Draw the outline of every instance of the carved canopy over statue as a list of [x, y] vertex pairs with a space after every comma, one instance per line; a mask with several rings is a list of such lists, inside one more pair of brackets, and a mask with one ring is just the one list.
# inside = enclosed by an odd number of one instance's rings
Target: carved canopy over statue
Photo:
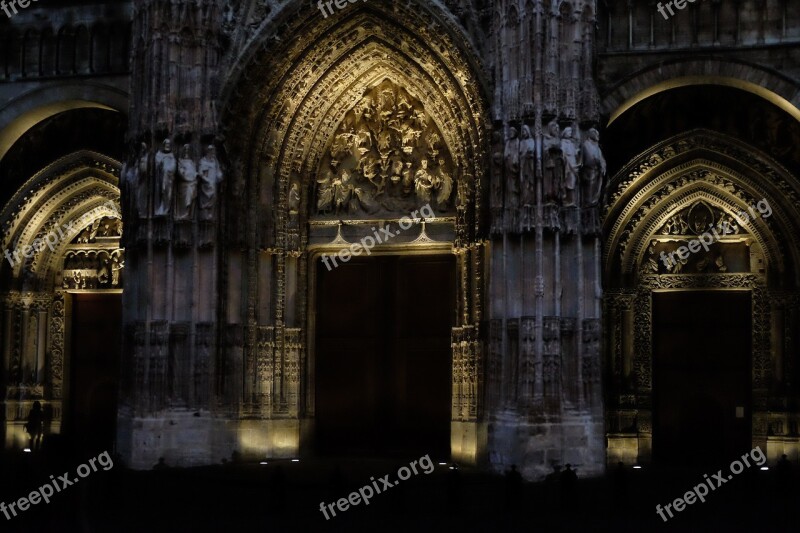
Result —
[[367, 90], [363, 96], [345, 116], [330, 143], [317, 174], [315, 203], [317, 214], [322, 216], [403, 214], [428, 203], [438, 212], [446, 212], [454, 208], [456, 180], [452, 158], [438, 128], [426, 113], [422, 104], [403, 89], [387, 79], [377, 86]]

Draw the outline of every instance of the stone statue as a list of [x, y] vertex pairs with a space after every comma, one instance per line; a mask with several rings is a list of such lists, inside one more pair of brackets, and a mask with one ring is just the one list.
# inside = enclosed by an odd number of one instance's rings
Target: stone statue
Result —
[[334, 181], [333, 186], [335, 205], [335, 210], [336, 214], [346, 213], [350, 211], [351, 207], [351, 202], [354, 192], [354, 186], [351, 182], [349, 170], [342, 170], [342, 176]]
[[335, 172], [332, 167], [328, 167], [317, 180], [317, 211], [320, 213], [326, 213], [332, 208], [334, 196], [333, 184], [335, 180]]
[[520, 161], [520, 143], [516, 128], [511, 127], [509, 131], [509, 137], [506, 143], [504, 156], [505, 154], [505, 208], [515, 208], [519, 206], [519, 183]]
[[433, 179], [428, 169], [428, 161], [424, 158], [421, 162], [421, 168], [416, 172], [414, 180], [417, 197], [421, 202], [428, 203], [431, 199], [431, 192], [433, 188]]
[[560, 196], [563, 185], [564, 165], [561, 148], [561, 138], [560, 129], [556, 121], [554, 120], [548, 124], [547, 130], [543, 136], [543, 198], [545, 203], [552, 203], [556, 204], [560, 203]]
[[536, 146], [531, 134], [529, 126], [523, 124], [522, 129], [520, 145], [520, 150], [522, 177], [522, 199], [523, 205], [531, 206], [535, 204], [535, 176], [536, 154]]
[[187, 144], [183, 146], [181, 157], [178, 162], [178, 175], [177, 194], [175, 210], [175, 220], [190, 220], [193, 216], [193, 210], [194, 204], [197, 194], [197, 167], [190, 153], [190, 145]]
[[453, 187], [453, 180], [447, 173], [445, 167], [445, 161], [441, 158], [439, 161], [439, 173], [434, 180], [434, 187], [437, 191], [436, 198], [436, 203], [439, 208], [445, 208], [448, 206]]
[[217, 198], [217, 185], [223, 181], [223, 175], [222, 170], [216, 156], [216, 149], [212, 144], [206, 148], [204, 157], [200, 161], [198, 171], [200, 184], [199, 209], [199, 219], [204, 221], [213, 220], [214, 216], [214, 210]]
[[589, 130], [587, 139], [582, 146], [582, 159], [583, 165], [581, 169], [581, 202], [583, 207], [591, 207], [595, 206], [600, 202], [603, 180], [606, 173], [606, 163], [603, 154], [599, 145], [599, 132], [593, 128]]
[[288, 196], [288, 206], [290, 215], [297, 215], [299, 212], [301, 198], [300, 193], [299, 183], [295, 181], [291, 185]]
[[165, 139], [162, 144], [162, 148], [157, 153], [155, 157], [155, 172], [156, 182], [159, 188], [159, 200], [154, 215], [157, 216], [164, 216], [170, 213], [173, 195], [174, 181], [177, 168], [177, 162], [172, 150], [172, 145], [170, 139]]
[[581, 152], [575, 142], [573, 135], [573, 128], [567, 127], [562, 134], [561, 147], [564, 163], [564, 180], [563, 185], [564, 189], [563, 194], [564, 202], [564, 206], [569, 207], [577, 206], [576, 190], [581, 162]]

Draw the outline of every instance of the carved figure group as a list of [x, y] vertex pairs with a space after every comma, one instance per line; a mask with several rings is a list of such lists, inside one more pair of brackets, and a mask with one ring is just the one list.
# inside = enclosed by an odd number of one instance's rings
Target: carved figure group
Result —
[[428, 118], [421, 105], [403, 89], [386, 80], [367, 91], [362, 98], [345, 117], [333, 138], [316, 179], [316, 210], [320, 214], [369, 213], [403, 211], [430, 202], [443, 211], [454, 205], [454, 175], [449, 154], [440, 133]]
[[169, 138], [163, 141], [161, 147], [153, 158], [152, 171], [152, 183], [150, 179], [151, 175], [150, 153], [146, 143], [141, 143], [139, 153], [134, 164], [127, 164], [122, 172], [127, 191], [131, 199], [131, 212], [136, 212], [141, 219], [151, 215], [158, 217], [173, 215], [175, 220], [180, 221], [193, 220], [196, 208], [200, 221], [213, 221], [218, 192], [218, 187], [224, 176], [213, 145], [209, 145], [205, 148], [203, 156], [197, 164], [191, 153], [191, 145], [185, 144], [182, 148], [179, 159], [174, 156], [172, 142]]

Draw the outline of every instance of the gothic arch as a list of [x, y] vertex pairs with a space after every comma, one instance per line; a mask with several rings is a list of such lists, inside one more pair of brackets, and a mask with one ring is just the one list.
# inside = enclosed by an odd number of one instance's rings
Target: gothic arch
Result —
[[0, 107], [0, 160], [4, 157], [10, 148], [29, 130], [37, 124], [59, 113], [73, 109], [88, 108], [96, 108], [127, 113], [129, 95], [125, 90], [104, 84], [88, 82], [61, 82], [30, 91]]
[[[481, 343], [478, 334], [482, 311], [484, 252], [482, 211], [485, 205], [488, 116], [476, 61], [463, 37], [452, 34], [452, 22], [434, 7], [413, 2], [389, 7], [377, 3], [353, 4], [329, 17], [306, 11], [280, 35], [279, 48], [268, 57], [254, 54], [229, 95], [223, 119], [227, 152], [248, 155], [235, 164], [224, 222], [231, 242], [238, 243], [244, 256], [225, 259], [229, 294], [242, 292], [247, 298], [243, 355], [245, 374], [244, 397], [252, 414], [268, 419], [287, 416], [298, 419], [314, 417], [312, 324], [308, 309], [313, 303], [309, 285], [318, 253], [339, 245], [334, 219], [318, 220], [312, 194], [333, 141], [348, 115], [371, 92], [388, 85], [421, 105], [433, 128], [442, 135], [443, 150], [452, 158], [454, 207], [443, 220], [445, 237], [432, 244], [423, 227], [414, 243], [406, 243], [405, 252], [424, 242], [425, 249], [456, 254], [459, 292], [455, 305], [459, 318], [453, 331], [453, 456], [475, 462], [481, 453]], [[299, 442], [299, 435], [286, 436], [287, 426], [264, 424], [264, 441], [275, 441], [277, 432], [290, 442]], [[351, 220], [396, 220], [410, 213], [397, 211], [379, 216], [350, 215]], [[242, 263], [242, 277], [232, 273]], [[284, 373], [270, 362], [286, 366]], [[258, 273], [270, 272], [270, 280]]]
[[[609, 461], [650, 462], [653, 436], [653, 294], [662, 291], [720, 289], [746, 291], [750, 293], [752, 354], [751, 365], [752, 441], [774, 456], [780, 446], [768, 432], [771, 421], [793, 416], [787, 412], [770, 413], [770, 406], [779, 405], [783, 387], [776, 375], [791, 373], [795, 358], [789, 345], [794, 326], [790, 320], [798, 305], [798, 245], [800, 238], [800, 183], [791, 173], [757, 149], [725, 135], [705, 130], [692, 130], [669, 139], [640, 154], [618, 172], [609, 182], [603, 229], [606, 238], [603, 256], [605, 362], [608, 379], [607, 413]], [[720, 245], [739, 247], [740, 261], [734, 269], [713, 261], [726, 255], [720, 248], [704, 251], [698, 247], [687, 271], [658, 257], [659, 250], [688, 241], [720, 223], [726, 224], [761, 201], [765, 212], [754, 211], [726, 242], [717, 236]], [[693, 229], [691, 212], [696, 208], [702, 215]]]
[[[8, 280], [7, 290], [30, 291], [53, 290], [52, 283], [60, 266], [56, 260], [63, 257], [64, 249], [84, 226], [104, 217], [120, 219], [118, 181], [120, 165], [117, 161], [93, 152], [81, 151], [62, 158], [45, 168], [30, 179], [0, 212], [0, 223], [3, 227], [2, 250], [21, 250], [27, 246], [41, 249], [30, 253], [31, 257], [22, 257], [12, 268], [5, 257], [0, 272], [9, 271], [8, 275], [1, 275], [0, 279]], [[36, 241], [42, 242], [50, 232], [59, 237], [52, 250], [47, 246], [33, 246]], [[74, 225], [76, 221], [84, 222], [83, 227], [74, 227], [72, 233], [64, 230]]]
[[607, 91], [601, 98], [601, 113], [609, 118], [609, 124], [629, 109], [648, 97], [667, 90], [690, 85], [719, 85], [737, 88], [758, 95], [782, 109], [800, 121], [800, 93], [795, 82], [775, 71], [741, 61], [722, 61], [713, 57], [687, 60], [683, 59], [648, 66], [633, 74]]
[[[22, 427], [33, 401], [43, 401], [53, 408], [53, 432], [61, 432], [63, 407], [67, 397], [69, 376], [65, 370], [70, 360], [69, 332], [71, 316], [69, 292], [98, 292], [109, 289], [114, 293], [121, 292], [120, 273], [124, 264], [124, 253], [119, 241], [121, 228], [119, 179], [120, 163], [108, 157], [88, 151], [79, 151], [62, 158], [47, 166], [27, 181], [0, 211], [0, 222], [3, 232], [0, 248], [4, 254], [0, 268], [0, 318], [2, 330], [12, 334], [3, 347], [4, 362], [3, 406], [9, 416], [2, 421], [6, 446], [25, 447], [28, 441]], [[67, 276], [67, 270], [76, 274], [74, 278]], [[101, 221], [108, 222], [103, 229]]]
[[797, 241], [800, 231], [798, 220], [800, 205], [797, 200], [800, 189], [797, 179], [771, 158], [747, 145], [727, 136], [704, 130], [694, 130], [662, 142], [636, 158], [610, 179], [603, 232], [607, 236], [603, 259], [606, 287], [621, 287], [632, 281], [636, 276], [648, 244], [656, 231], [670, 218], [693, 202], [703, 199], [729, 214], [736, 214], [763, 199], [768, 201], [774, 213], [767, 219], [759, 218], [751, 226], [754, 238], [768, 265], [767, 273], [777, 276], [787, 275], [785, 282], [800, 286], [796, 265], [800, 264], [797, 248], [789, 243]]

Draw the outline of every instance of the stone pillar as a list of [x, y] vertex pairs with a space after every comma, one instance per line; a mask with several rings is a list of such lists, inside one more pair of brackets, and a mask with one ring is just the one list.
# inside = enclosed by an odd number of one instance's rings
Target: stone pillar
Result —
[[223, 5], [221, 0], [144, 0], [134, 5], [129, 152], [122, 178], [125, 210], [127, 277], [123, 299], [124, 321], [127, 334], [122, 373], [126, 375], [119, 415], [119, 451], [132, 468], [149, 468], [163, 456], [170, 465], [207, 464], [230, 455], [235, 447], [233, 439], [218, 435], [216, 418], [219, 368], [228, 368], [219, 356], [221, 326], [219, 287], [221, 244], [218, 239], [226, 172], [218, 154], [218, 119], [216, 115]]
[[[488, 346], [489, 423], [493, 430], [488, 443], [492, 466], [501, 471], [516, 463], [526, 478], [542, 478], [556, 464], [579, 464], [583, 475], [600, 475], [605, 469], [605, 434], [600, 380], [601, 356], [599, 193], [606, 166], [599, 147], [597, 96], [591, 67], [594, 53], [595, 0], [574, 0], [556, 4], [543, 0], [535, 0], [519, 13], [514, 6], [496, 14], [494, 29], [499, 45], [493, 59], [497, 81], [490, 183], [492, 250]], [[522, 40], [522, 45], [507, 46], [507, 40]]]

